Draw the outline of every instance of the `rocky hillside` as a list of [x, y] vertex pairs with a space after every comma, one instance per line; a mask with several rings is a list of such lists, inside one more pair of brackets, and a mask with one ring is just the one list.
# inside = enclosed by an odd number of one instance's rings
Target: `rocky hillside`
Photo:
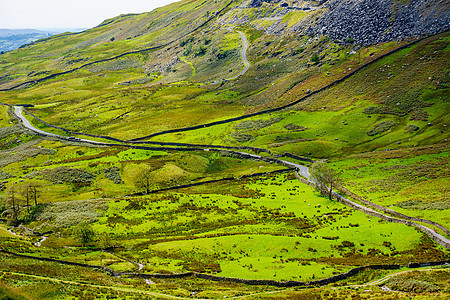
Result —
[[315, 25], [307, 29], [307, 33], [312, 33], [326, 35], [333, 39], [353, 39], [356, 43], [369, 44], [375, 44], [388, 41], [397, 40], [401, 40], [415, 36], [427, 34], [433, 34], [449, 29], [450, 20], [449, 1], [437, 0], [365, 0], [361, 1], [351, 0], [332, 0], [325, 3], [326, 11]]
[[290, 32], [312, 35], [327, 36], [334, 40], [353, 42], [366, 45], [395, 40], [401, 40], [419, 35], [432, 34], [448, 30], [450, 22], [449, 1], [439, 0], [344, 0], [310, 1], [252, 0], [244, 3], [240, 6], [229, 12], [227, 22], [237, 24], [249, 22], [256, 28], [263, 29], [268, 33], [284, 34]]

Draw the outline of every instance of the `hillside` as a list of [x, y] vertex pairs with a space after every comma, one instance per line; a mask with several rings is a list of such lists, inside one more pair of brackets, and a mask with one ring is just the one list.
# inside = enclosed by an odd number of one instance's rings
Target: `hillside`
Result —
[[[243, 1], [185, 0], [142, 14], [120, 15], [81, 33], [56, 35], [0, 55], [0, 221], [0, 296], [16, 299], [58, 299], [149, 298], [215, 299], [234, 296], [244, 299], [346, 299], [350, 297], [369, 299], [448, 298], [449, 271], [443, 264], [449, 261], [449, 79], [449, 9], [447, 1], [349, 0], [307, 1], [249, 0]], [[322, 159], [341, 179], [333, 183], [334, 196], [322, 195], [314, 186], [314, 170]]]

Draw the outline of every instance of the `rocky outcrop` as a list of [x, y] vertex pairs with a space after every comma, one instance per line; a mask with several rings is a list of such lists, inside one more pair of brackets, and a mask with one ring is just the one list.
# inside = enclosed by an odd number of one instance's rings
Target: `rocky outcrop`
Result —
[[[234, 24], [251, 23], [257, 19], [274, 21], [264, 28], [257, 24], [262, 24], [255, 21], [254, 26], [259, 30], [263, 29], [269, 34], [283, 34], [294, 31], [300, 35], [319, 36], [327, 36], [331, 39], [343, 42], [367, 45], [391, 41], [402, 40], [418, 36], [433, 34], [450, 30], [450, 7], [447, 0], [342, 0], [314, 1], [300, 0], [287, 2], [278, 0], [250, 0], [246, 5], [236, 8], [236, 10], [245, 10], [234, 14], [225, 22]], [[297, 24], [288, 26], [284, 17], [292, 11], [302, 11], [307, 13]], [[264, 9], [255, 12], [254, 8], [261, 8], [264, 4]], [[244, 11], [249, 8], [253, 9], [251, 14]]]
[[[318, 21], [317, 23], [305, 30], [306, 33], [311, 34], [328, 36], [332, 39], [351, 41], [360, 44], [375, 44], [383, 42], [399, 40], [427, 34], [433, 34], [448, 30], [450, 26], [450, 15], [448, 5], [445, 0], [410, 0], [406, 1], [392, 0], [332, 0], [326, 2], [323, 7], [327, 10]], [[301, 30], [306, 28], [298, 28]]]
[[258, 7], [262, 6], [262, 5], [264, 2], [269, 3], [278, 3], [282, 0], [251, 0], [249, 4], [250, 7]]

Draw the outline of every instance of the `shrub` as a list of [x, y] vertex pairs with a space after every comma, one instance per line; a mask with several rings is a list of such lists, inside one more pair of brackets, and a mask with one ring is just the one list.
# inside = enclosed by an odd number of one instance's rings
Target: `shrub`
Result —
[[96, 233], [95, 235], [95, 233], [91, 226], [85, 223], [78, 225], [78, 227], [75, 231], [75, 234], [79, 241], [82, 243], [83, 247], [84, 247], [88, 244], [94, 241]]
[[107, 210], [108, 206], [106, 202], [102, 201], [92, 201], [86, 200], [84, 201], [68, 202], [54, 203], [44, 206], [42, 212], [36, 215], [36, 220], [51, 223], [52, 227], [56, 227], [56, 228], [73, 226], [84, 222], [89, 223], [97, 221], [99, 217], [103, 215], [103, 212]]
[[224, 59], [230, 56], [236, 52], [235, 50], [224, 50], [226, 51], [219, 52], [216, 56], [218, 60]]
[[318, 54], [316, 53], [314, 54], [313, 54], [311, 58], [311, 62], [312, 62], [316, 63], [320, 61], [320, 58]]
[[1, 172], [0, 170], [0, 180], [8, 179], [14, 177], [14, 176], [7, 172]]
[[395, 205], [397, 206], [405, 209], [424, 210], [443, 210], [450, 209], [450, 203], [447, 201], [438, 201], [426, 202], [418, 200], [410, 200], [402, 202], [401, 202]]
[[414, 109], [411, 113], [410, 120], [427, 121], [428, 119], [428, 113], [422, 109], [418, 108], [416, 109]]
[[371, 136], [375, 136], [376, 135], [381, 134], [387, 131], [393, 127], [397, 125], [398, 124], [392, 121], [382, 121], [374, 126], [374, 128], [367, 132], [367, 135]]
[[352, 38], [347, 38], [343, 41], [346, 41], [344, 42], [350, 44], [354, 43], [354, 39]]
[[41, 173], [44, 179], [48, 180], [54, 183], [66, 183], [85, 184], [89, 185], [95, 177], [95, 175], [85, 170], [79, 169], [74, 169], [66, 167], [60, 167], [50, 170], [46, 170]]
[[183, 54], [186, 56], [187, 56], [192, 52], [192, 48], [193, 46], [192, 42], [188, 42], [190, 43], [187, 43], [185, 50]]
[[390, 289], [398, 291], [409, 292], [420, 293], [429, 292], [427, 293], [438, 292], [439, 288], [427, 282], [410, 279], [398, 278], [393, 278], [395, 279], [391, 279], [387, 285]]
[[284, 126], [284, 128], [288, 130], [303, 131], [304, 131], [308, 129], [309, 129], [309, 128], [298, 125], [291, 123]]
[[119, 184], [123, 182], [120, 175], [118, 167], [109, 167], [111, 168], [104, 169], [104, 174], [106, 178], [112, 181], [116, 184]]
[[251, 135], [238, 132], [234, 132], [236, 133], [231, 134], [231, 137], [235, 139], [238, 142], [245, 142], [249, 141], [253, 139], [253, 136]]
[[371, 107], [366, 107], [363, 111], [363, 113], [368, 114], [379, 114], [381, 113], [381, 109], [377, 108], [379, 107], [369, 106]]
[[194, 38], [192, 37], [189, 38], [180, 42], [180, 46], [183, 47], [187, 44], [193, 42], [194, 40]]
[[38, 216], [42, 213], [44, 209], [44, 205], [39, 205], [35, 206], [32, 206], [29, 211], [30, 212], [26, 214], [22, 221], [25, 225], [26, 224], [30, 223], [36, 220]]
[[200, 46], [196, 48], [193, 52], [194, 56], [200, 56], [204, 55], [207, 51], [207, 48], [203, 46]]
[[250, 120], [244, 121], [238, 124], [234, 127], [237, 130], [251, 130], [249, 129], [255, 130], [267, 127], [276, 123], [282, 120], [284, 118], [272, 118], [268, 120]]
[[352, 242], [348, 241], [343, 241], [342, 244], [343, 247], [353, 247], [356, 245]]
[[414, 131], [418, 131], [420, 128], [417, 126], [412, 124], [407, 126], [406, 125], [405, 130], [406, 130], [410, 132], [411, 133]]

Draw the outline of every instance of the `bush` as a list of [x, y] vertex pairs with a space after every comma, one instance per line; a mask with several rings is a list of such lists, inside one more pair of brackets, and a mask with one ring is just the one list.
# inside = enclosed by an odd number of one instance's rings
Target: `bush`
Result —
[[106, 202], [102, 201], [94, 201], [84, 200], [86, 201], [66, 202], [54, 203], [45, 205], [41, 213], [36, 215], [36, 220], [43, 222], [51, 223], [50, 225], [57, 228], [73, 226], [84, 222], [87, 223], [91, 223], [97, 221], [99, 217], [103, 215], [103, 212], [107, 210], [108, 206]]
[[405, 130], [406, 130], [410, 132], [411, 133], [415, 131], [419, 131], [417, 130], [421, 129], [417, 126], [412, 124], [407, 126], [406, 125]]
[[342, 244], [343, 247], [353, 247], [356, 245], [352, 242], [348, 241], [343, 241]]
[[371, 107], [366, 107], [363, 111], [363, 113], [368, 114], [382, 114], [381, 109], [377, 108], [379, 107], [369, 106]]
[[75, 229], [75, 234], [79, 241], [82, 243], [83, 247], [84, 247], [88, 244], [94, 241], [96, 235], [94, 231], [90, 225], [83, 223], [85, 224], [80, 224], [76, 230]]
[[445, 210], [450, 209], [450, 203], [447, 201], [436, 201], [428, 202], [417, 200], [409, 200], [407, 201], [401, 202], [395, 205], [397, 206], [405, 209], [422, 210]]
[[118, 167], [109, 167], [111, 168], [104, 169], [104, 174], [106, 178], [112, 181], [116, 184], [120, 184], [123, 182], [120, 175]]
[[218, 60], [224, 59], [230, 56], [235, 53], [237, 52], [234, 50], [226, 50], [222, 52], [219, 52], [216, 56]]
[[253, 139], [253, 137], [252, 135], [236, 132], [232, 134], [231, 133], [231, 137], [235, 139], [238, 142], [245, 142], [249, 141]]
[[354, 43], [354, 39], [352, 38], [347, 38], [343, 41], [346, 41], [344, 42], [350, 44]]
[[428, 119], [428, 113], [422, 109], [418, 108], [416, 109], [414, 109], [411, 113], [410, 120], [425, 121], [429, 120]]
[[309, 128], [298, 125], [291, 123], [284, 126], [284, 128], [288, 130], [303, 131], [304, 131], [308, 129], [309, 129]]
[[234, 127], [237, 130], [255, 130], [267, 127], [276, 123], [282, 120], [284, 118], [272, 118], [268, 120], [250, 120], [244, 121], [238, 124]]
[[14, 176], [7, 172], [1, 172], [0, 170], [0, 180], [8, 179], [14, 177]]
[[183, 54], [183, 55], [187, 56], [192, 52], [192, 48], [193, 46], [192, 42], [188, 42], [190, 43], [187, 43], [185, 50]]
[[398, 278], [393, 278], [395, 279], [391, 279], [387, 285], [390, 289], [398, 291], [408, 292], [421, 293], [427, 292], [428, 293], [438, 292], [439, 288], [427, 282], [410, 279]]
[[32, 206], [29, 211], [22, 220], [22, 223], [27, 224], [28, 224], [36, 220], [38, 216], [42, 213], [44, 209], [44, 205], [39, 205], [35, 206]]
[[387, 131], [393, 127], [397, 125], [398, 124], [392, 121], [382, 121], [374, 126], [374, 128], [367, 132], [367, 135], [371, 136], [375, 136], [376, 135], [381, 134]]
[[196, 48], [193, 52], [194, 56], [200, 56], [204, 55], [207, 51], [207, 48], [203, 46], [200, 46]]
[[320, 58], [318, 54], [316, 53], [314, 54], [313, 54], [311, 58], [311, 62], [312, 62], [316, 63], [320, 61]]
[[187, 39], [180, 42], [180, 46], [183, 47], [187, 44], [190, 43], [191, 43], [195, 40], [193, 39], [195, 38], [191, 37]]
[[50, 170], [46, 170], [42, 172], [42, 175], [45, 179], [57, 184], [66, 183], [84, 184], [88, 185], [92, 182], [95, 177], [95, 175], [85, 170], [79, 169], [74, 169], [66, 167], [60, 167]]

